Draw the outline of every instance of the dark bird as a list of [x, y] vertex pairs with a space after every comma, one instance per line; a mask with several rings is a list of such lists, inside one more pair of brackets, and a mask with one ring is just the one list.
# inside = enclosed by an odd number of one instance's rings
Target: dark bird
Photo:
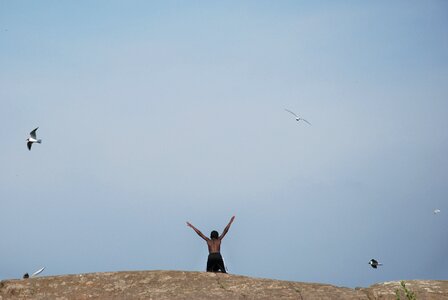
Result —
[[26, 140], [27, 142], [27, 146], [29, 150], [31, 150], [32, 144], [35, 143], [41, 143], [42, 141], [41, 139], [37, 139], [36, 134], [36, 132], [39, 127], [36, 128], [30, 132], [30, 137]]
[[290, 110], [286, 109], [284, 110], [290, 113], [295, 116], [295, 118], [297, 122], [302, 121], [303, 121], [309, 124], [310, 126], [311, 124], [311, 123], [304, 119], [300, 117], [296, 114]]
[[377, 269], [377, 267], [382, 265], [382, 263], [380, 263], [376, 260], [375, 259], [371, 259], [369, 262], [369, 264], [370, 264], [372, 268]]

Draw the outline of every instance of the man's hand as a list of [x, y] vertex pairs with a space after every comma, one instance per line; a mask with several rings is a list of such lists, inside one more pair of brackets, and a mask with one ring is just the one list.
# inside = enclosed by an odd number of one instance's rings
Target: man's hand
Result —
[[200, 230], [194, 227], [191, 223], [187, 222], [186, 221], [187, 226], [193, 229], [200, 237], [206, 241], [210, 241], [209, 240], [206, 236], [204, 236]]
[[224, 237], [227, 233], [229, 229], [235, 218], [235, 216], [232, 216], [228, 224], [224, 229], [223, 232], [219, 238], [220, 240], [224, 238]]

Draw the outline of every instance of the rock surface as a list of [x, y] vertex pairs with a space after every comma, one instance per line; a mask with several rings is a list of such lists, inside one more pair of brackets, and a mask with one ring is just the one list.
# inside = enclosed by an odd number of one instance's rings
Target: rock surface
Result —
[[[370, 287], [353, 289], [323, 284], [294, 282], [254, 278], [242, 276], [216, 273], [172, 271], [135, 271], [131, 272], [99, 273], [42, 277], [19, 280], [6, 280], [0, 282], [0, 300], [9, 299], [152, 299], [261, 299], [396, 299], [395, 291], [400, 288], [400, 282], [391, 282], [376, 284]], [[406, 287], [415, 293], [418, 299], [448, 299], [448, 281], [436, 281], [415, 280], [406, 282]], [[406, 299], [402, 293], [401, 299]]]

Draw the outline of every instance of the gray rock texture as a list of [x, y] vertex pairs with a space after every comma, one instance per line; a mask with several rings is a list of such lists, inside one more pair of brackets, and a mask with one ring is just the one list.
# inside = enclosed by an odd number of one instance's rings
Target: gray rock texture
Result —
[[[261, 279], [242, 276], [216, 273], [171, 271], [134, 271], [132, 272], [97, 273], [73, 275], [54, 276], [15, 280], [0, 281], [0, 300], [7, 299], [151, 299], [211, 299], [215, 300], [222, 299], [367, 299], [396, 299], [395, 290], [401, 289], [399, 281], [376, 284], [370, 287], [353, 289], [325, 284], [293, 282], [267, 279]], [[406, 281], [406, 287], [415, 293], [418, 299], [448, 299], [448, 281], [418, 280]], [[406, 299], [402, 293], [401, 299]]]

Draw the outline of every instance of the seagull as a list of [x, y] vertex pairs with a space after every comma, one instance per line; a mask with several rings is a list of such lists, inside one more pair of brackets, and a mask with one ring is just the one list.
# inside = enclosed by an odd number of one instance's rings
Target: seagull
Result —
[[372, 268], [376, 269], [377, 267], [382, 265], [382, 263], [379, 263], [377, 260], [373, 259], [372, 259], [369, 261], [369, 265], [370, 264]]
[[33, 273], [30, 277], [34, 277], [38, 275], [44, 271], [45, 267], [42, 267], [42, 268]]
[[434, 214], [437, 214], [441, 212], [441, 210], [439, 209], [435, 209], [434, 212]]
[[286, 109], [284, 110], [290, 113], [295, 116], [296, 121], [301, 121], [301, 120], [309, 124], [310, 125], [312, 124], [310, 123], [306, 120], [300, 117], [296, 114], [290, 110]]
[[31, 277], [31, 278], [36, 276], [40, 274], [45, 268], [46, 267], [42, 267], [42, 268], [33, 273], [31, 276], [27, 273], [26, 272], [23, 276], [23, 279], [27, 279]]
[[27, 146], [30, 151], [31, 149], [31, 147], [33, 143], [38, 142], [36, 143], [41, 143], [41, 139], [37, 139], [36, 136], [36, 132], [39, 127], [36, 128], [30, 132], [30, 138], [29, 138], [25, 141], [27, 141]]

